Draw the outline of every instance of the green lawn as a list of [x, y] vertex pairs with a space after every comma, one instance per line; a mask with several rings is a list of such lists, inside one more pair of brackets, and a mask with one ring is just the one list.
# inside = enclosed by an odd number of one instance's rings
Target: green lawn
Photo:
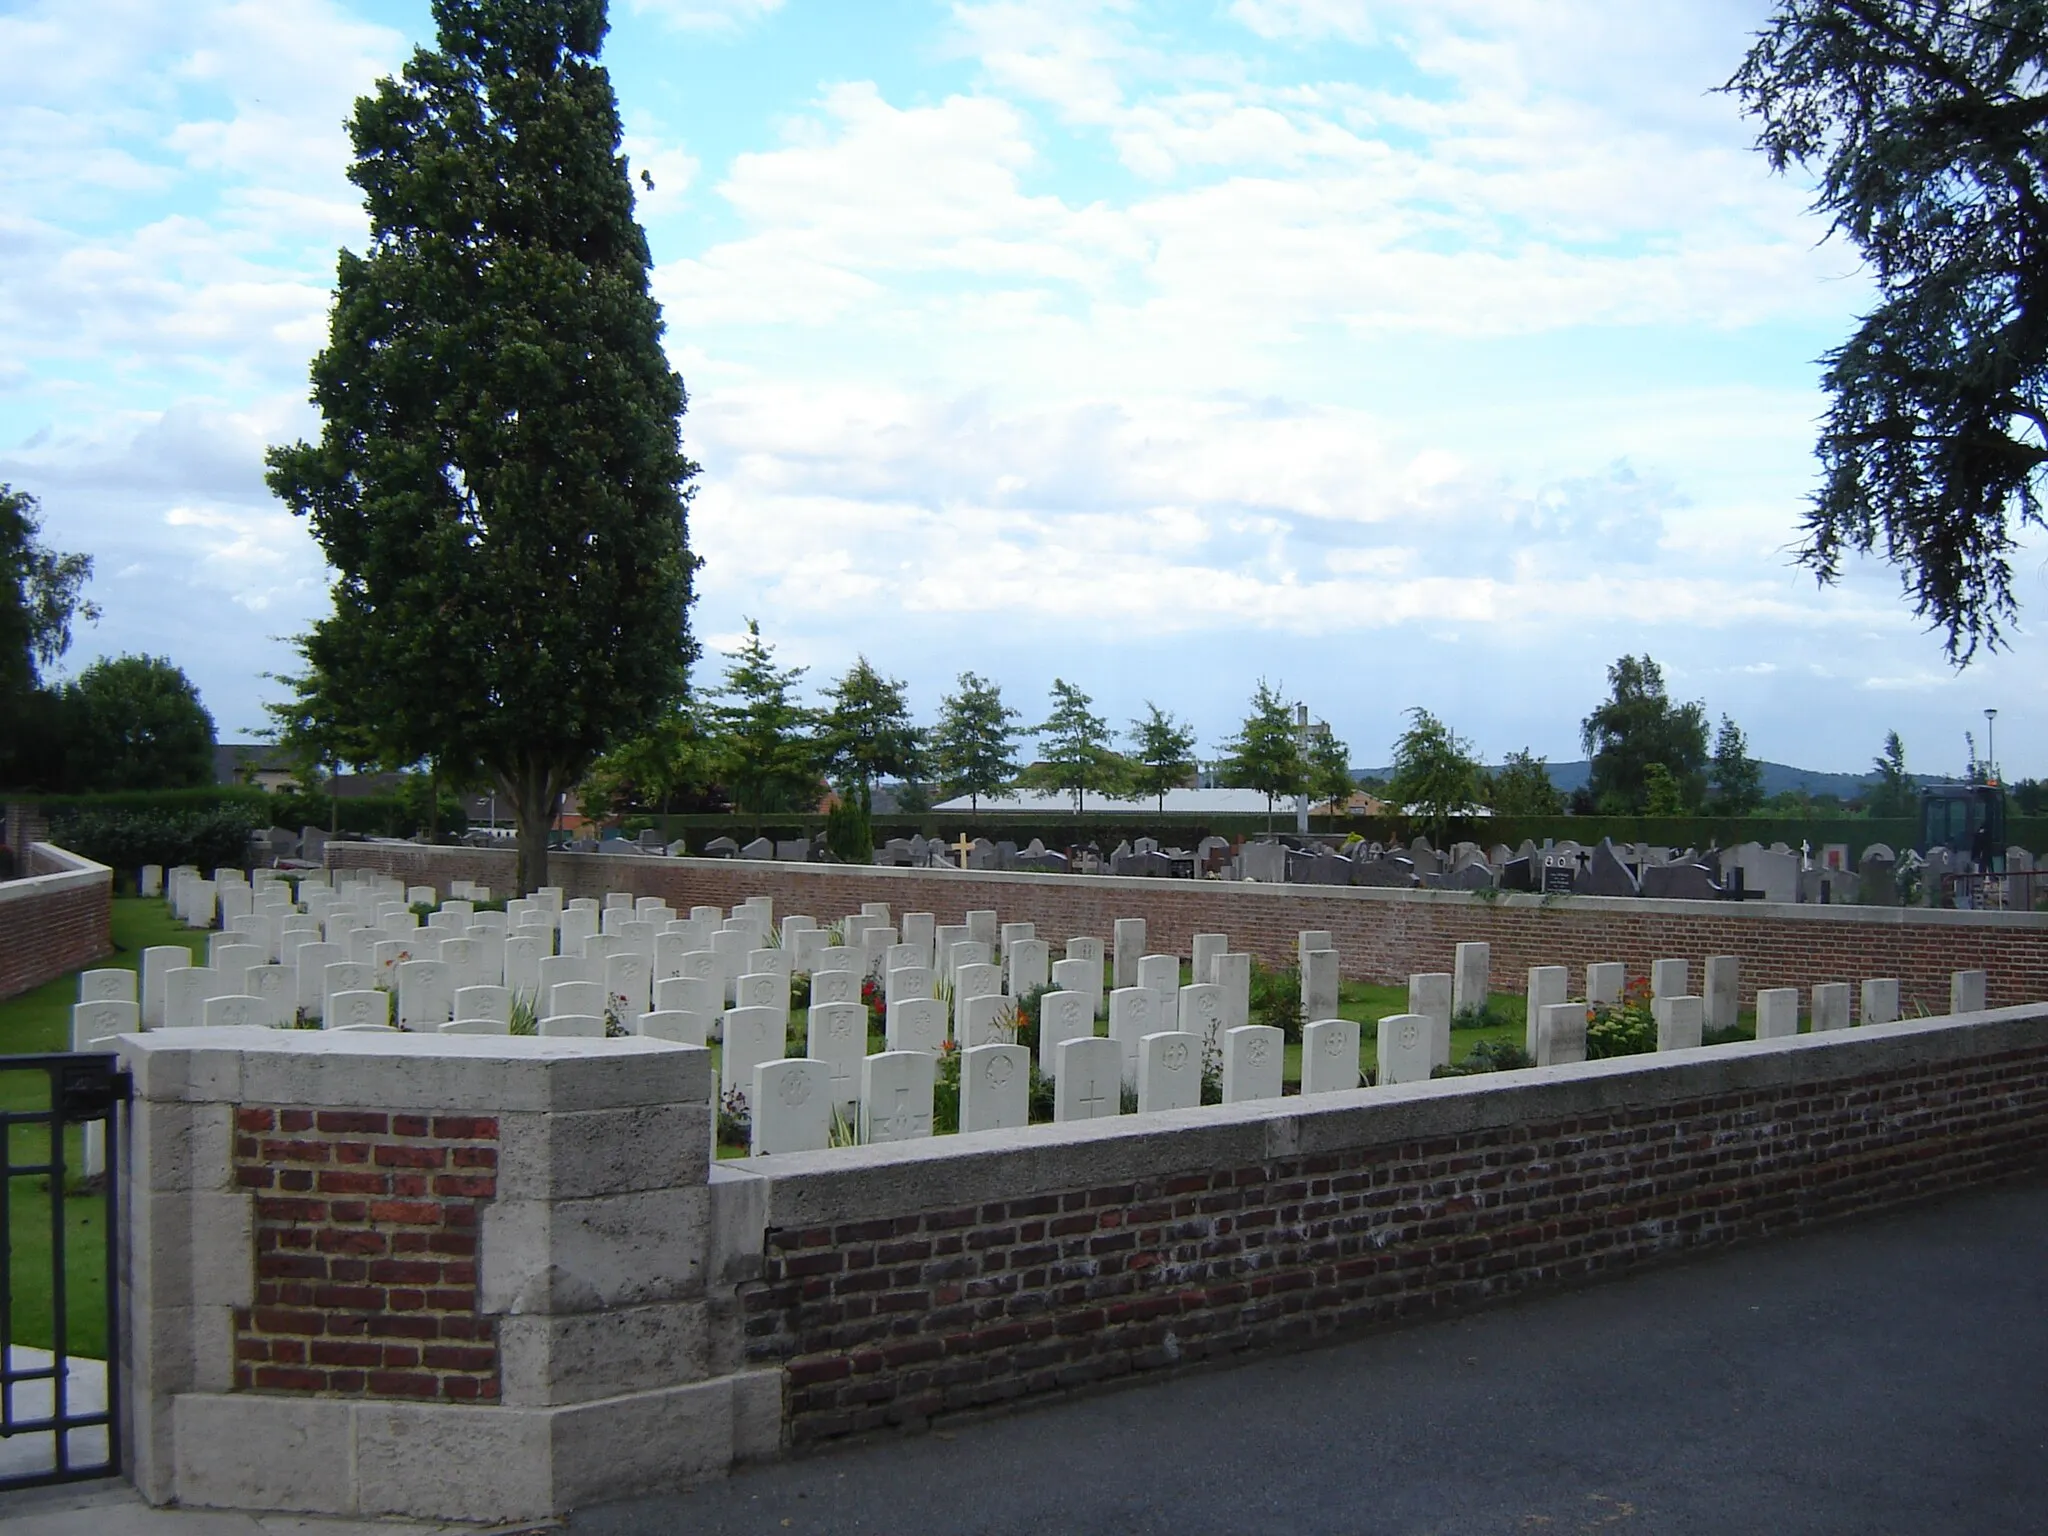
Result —
[[[55, 1239], [47, 1177], [38, 1173], [7, 1176], [5, 1217], [10, 1257], [10, 1331], [15, 1342], [47, 1348], [54, 1337], [52, 1252]], [[105, 1237], [99, 1200], [84, 1196], [66, 1200], [67, 1337], [71, 1351], [103, 1359], [105, 1355]], [[60, 1052], [69, 1048], [70, 1010], [78, 994], [75, 973], [0, 1004], [0, 1056]], [[110, 923], [116, 952], [94, 967], [138, 969], [142, 949], [157, 944], [186, 943], [204, 955], [205, 936], [178, 923], [160, 899], [116, 898]], [[49, 1105], [48, 1078], [41, 1070], [0, 1071], [0, 1112], [38, 1111]], [[10, 1125], [6, 1150], [9, 1166], [45, 1162], [49, 1154], [47, 1124]], [[82, 1132], [75, 1128], [67, 1133], [66, 1166], [79, 1167], [82, 1159]]]

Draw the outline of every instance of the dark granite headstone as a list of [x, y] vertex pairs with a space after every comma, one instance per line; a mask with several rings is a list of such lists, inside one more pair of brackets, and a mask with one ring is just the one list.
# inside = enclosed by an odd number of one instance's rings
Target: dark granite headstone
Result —
[[737, 857], [739, 853], [739, 844], [729, 836], [721, 835], [708, 841], [703, 851], [705, 857], [716, 858], [730, 858]]
[[1575, 879], [1574, 894], [1598, 896], [1631, 897], [1640, 894], [1636, 878], [1622, 861], [1611, 843], [1604, 841], [1593, 851], [1586, 867]]

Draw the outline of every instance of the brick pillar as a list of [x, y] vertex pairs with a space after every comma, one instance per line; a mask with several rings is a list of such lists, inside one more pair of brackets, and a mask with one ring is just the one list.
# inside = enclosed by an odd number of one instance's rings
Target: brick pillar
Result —
[[151, 1503], [492, 1522], [542, 1518], [594, 1500], [680, 1485], [777, 1448], [781, 1409], [780, 1371], [736, 1372], [732, 1349], [716, 1347], [706, 1277], [711, 1239], [709, 1052], [665, 1043], [188, 1028], [124, 1038], [122, 1049], [136, 1080], [123, 1216], [123, 1413], [133, 1482]]

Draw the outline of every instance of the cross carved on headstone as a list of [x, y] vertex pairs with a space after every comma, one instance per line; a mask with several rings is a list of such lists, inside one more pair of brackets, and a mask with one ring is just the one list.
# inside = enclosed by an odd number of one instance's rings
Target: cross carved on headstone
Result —
[[1079, 1102], [1085, 1112], [1085, 1117], [1093, 1118], [1101, 1114], [1101, 1106], [1107, 1102], [1106, 1096], [1101, 1090], [1095, 1076], [1091, 1074], [1079, 1098]]

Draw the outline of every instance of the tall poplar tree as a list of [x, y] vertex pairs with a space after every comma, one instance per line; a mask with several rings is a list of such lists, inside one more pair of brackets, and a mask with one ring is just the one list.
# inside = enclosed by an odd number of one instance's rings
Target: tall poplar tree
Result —
[[648, 291], [649, 249], [635, 217], [614, 92], [597, 55], [607, 30], [605, 0], [433, 0], [437, 42], [355, 104], [351, 180], [363, 191], [372, 229], [367, 253], [341, 252], [329, 344], [313, 363], [313, 401], [324, 419], [320, 440], [271, 451], [269, 486], [308, 521], [335, 572], [334, 611], [306, 636], [305, 656], [346, 714], [393, 759], [478, 762], [515, 807], [522, 891], [545, 882], [547, 834], [562, 794], [607, 746], [645, 729], [682, 695], [693, 650], [686, 619], [694, 564], [685, 536], [693, 465], [679, 444], [686, 392], [662, 351], [660, 310]]

